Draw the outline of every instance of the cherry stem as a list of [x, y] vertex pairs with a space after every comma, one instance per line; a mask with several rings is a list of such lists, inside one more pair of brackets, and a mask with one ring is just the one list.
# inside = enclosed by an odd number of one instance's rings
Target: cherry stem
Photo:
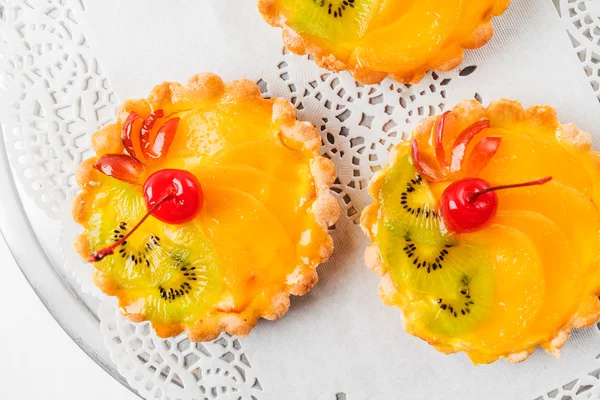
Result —
[[499, 186], [487, 188], [479, 192], [472, 194], [468, 199], [469, 202], [473, 202], [480, 196], [486, 193], [499, 190], [514, 188], [524, 187], [538, 185], [542, 185], [552, 180], [551, 176], [540, 179], [528, 182], [506, 185]]
[[92, 252], [87, 261], [91, 263], [99, 262], [106, 257], [114, 254], [115, 249], [128, 239], [145, 221], [148, 217], [154, 213], [161, 204], [171, 199], [175, 196], [176, 192], [176, 188], [174, 186], [167, 190], [163, 197], [154, 204], [148, 211], [144, 216], [125, 236], [113, 244], [107, 247], [101, 249], [97, 251]]

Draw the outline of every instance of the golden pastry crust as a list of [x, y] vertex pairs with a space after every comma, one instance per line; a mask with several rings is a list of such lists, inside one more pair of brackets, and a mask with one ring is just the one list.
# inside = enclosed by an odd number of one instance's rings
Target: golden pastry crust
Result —
[[277, 0], [258, 0], [258, 8], [264, 19], [273, 27], [278, 27], [282, 29], [282, 40], [286, 48], [297, 55], [313, 55], [317, 66], [336, 72], [349, 71], [356, 80], [364, 84], [375, 84], [379, 83], [388, 76], [400, 83], [413, 84], [420, 82], [429, 70], [445, 72], [450, 71], [460, 65], [463, 59], [464, 49], [475, 49], [483, 46], [492, 38], [494, 31], [491, 18], [501, 15], [510, 4], [510, 0], [500, 0], [490, 9], [489, 14], [484, 15], [480, 24], [473, 30], [471, 38], [459, 45], [456, 50], [448, 51], [445, 58], [441, 61], [436, 63], [420, 65], [410, 72], [401, 74], [385, 71], [375, 71], [356, 65], [352, 66], [346, 61], [340, 59], [326, 48], [315, 41], [312, 37], [298, 33], [288, 25], [285, 16], [278, 11], [276, 5]]
[[[127, 100], [119, 109], [117, 122], [104, 127], [93, 135], [92, 144], [97, 155], [81, 163], [77, 170], [76, 177], [81, 190], [73, 201], [72, 214], [75, 221], [83, 225], [91, 211], [93, 200], [90, 188], [98, 185], [98, 171], [93, 168], [94, 163], [100, 155], [123, 151], [120, 128], [131, 111], [143, 109], [151, 110], [164, 109], [167, 115], [172, 104], [186, 100], [193, 101], [224, 96], [240, 99], [244, 98], [256, 101], [263, 101], [259, 87], [253, 82], [245, 79], [225, 83], [217, 75], [205, 73], [193, 76], [185, 86], [178, 83], [165, 82], [155, 87], [147, 99]], [[315, 285], [318, 279], [317, 266], [329, 258], [333, 250], [333, 240], [327, 233], [318, 245], [318, 252], [313, 257], [313, 263], [298, 262], [294, 271], [288, 275], [284, 290], [273, 295], [268, 307], [259, 310], [252, 302], [240, 313], [233, 309], [231, 298], [224, 292], [215, 309], [207, 317], [192, 324], [179, 323], [167, 324], [151, 323], [159, 337], [170, 337], [185, 332], [192, 341], [207, 341], [215, 339], [223, 332], [242, 337], [247, 335], [261, 317], [270, 320], [282, 317], [290, 307], [290, 295], [304, 295]], [[340, 213], [339, 204], [329, 190], [335, 179], [335, 168], [330, 160], [319, 156], [321, 141], [317, 130], [308, 122], [297, 121], [294, 106], [282, 99], [274, 99], [272, 120], [281, 123], [282, 140], [290, 140], [286, 144], [298, 151], [311, 153], [310, 168], [316, 191], [311, 210], [319, 227], [325, 231], [338, 220]], [[94, 269], [94, 282], [105, 294], [118, 297], [122, 313], [135, 323], [145, 320], [137, 305], [129, 303], [122, 294], [118, 282], [112, 280], [100, 271]], [[79, 254], [86, 260], [90, 252], [87, 230], [77, 238], [74, 245]]]
[[[572, 123], [561, 125], [558, 120], [555, 109], [546, 105], [538, 105], [525, 110], [519, 102], [505, 99], [492, 102], [486, 109], [476, 100], [461, 101], [452, 110], [452, 115], [457, 115], [461, 119], [473, 122], [485, 118], [490, 119], [499, 118], [516, 122], [528, 121], [539, 127], [555, 129], [557, 138], [585, 150], [591, 151], [591, 139], [588, 133], [579, 129]], [[369, 183], [368, 192], [374, 202], [365, 208], [361, 215], [360, 225], [366, 236], [370, 238], [372, 242], [365, 251], [364, 260], [370, 270], [382, 277], [379, 287], [380, 296], [385, 304], [391, 305], [399, 292], [384, 264], [380, 249], [375, 239], [380, 206], [379, 193], [386, 176], [397, 161], [395, 148], [391, 153], [389, 161], [386, 167], [375, 174]], [[600, 282], [589, 282], [589, 292], [594, 295], [582, 302], [572, 318], [545, 342], [538, 344], [549, 353], [559, 358], [561, 349], [573, 328], [585, 328], [594, 324], [600, 317], [600, 301], [597, 296], [600, 295]], [[436, 117], [428, 117], [417, 124], [413, 133], [413, 137], [424, 136], [428, 138], [436, 121]], [[535, 346], [525, 351], [505, 354], [500, 358], [505, 358], [511, 363], [518, 363], [527, 359], [534, 352]], [[428, 342], [440, 351], [449, 354], [457, 351], [451, 346], [444, 346], [434, 342]], [[596, 159], [600, 161], [600, 152], [591, 152]]]

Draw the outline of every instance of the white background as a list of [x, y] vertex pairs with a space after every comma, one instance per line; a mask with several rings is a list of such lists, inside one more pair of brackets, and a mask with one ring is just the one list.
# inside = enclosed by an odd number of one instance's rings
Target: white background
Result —
[[0, 292], [0, 313], [2, 320], [0, 324], [0, 400], [104, 400], [109, 399], [140, 400], [109, 375], [90, 359], [70, 338], [57, 323], [43, 305], [27, 282], [11, 256], [4, 241], [0, 235], [0, 276], [3, 283]]

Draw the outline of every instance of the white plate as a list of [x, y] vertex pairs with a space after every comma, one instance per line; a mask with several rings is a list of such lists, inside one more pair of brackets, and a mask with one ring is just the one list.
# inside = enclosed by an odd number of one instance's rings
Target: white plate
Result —
[[[0, 112], [4, 141], [0, 142], [0, 227], [21, 268], [45, 304], [73, 339], [111, 374], [147, 398], [264, 398], [383, 399], [402, 393], [406, 398], [460, 397], [513, 398], [595, 398], [600, 397], [598, 349], [600, 333], [597, 327], [575, 333], [565, 348], [563, 360], [558, 361], [539, 353], [518, 367], [501, 363], [474, 369], [462, 355], [446, 357], [401, 331], [397, 310], [383, 306], [377, 296], [377, 279], [362, 266], [362, 251], [366, 243], [355, 223], [368, 200], [364, 188], [370, 175], [386, 161], [389, 147], [406, 137], [412, 125], [424, 116], [436, 113], [463, 98], [477, 98], [485, 103], [502, 96], [517, 98], [528, 104], [551, 102], [561, 116], [596, 134], [600, 125], [598, 61], [600, 28], [598, 2], [575, 0], [516, 0], [506, 15], [498, 19], [496, 36], [487, 47], [469, 53], [461, 68], [448, 74], [429, 74], [421, 84], [408, 87], [388, 80], [371, 88], [358, 85], [346, 74], [336, 75], [317, 69], [310, 60], [282, 52], [278, 33], [265, 25], [256, 12], [254, 1], [212, 0], [188, 4], [179, 0], [156, 2], [106, 0], [101, 2], [74, 0], [0, 0]], [[144, 96], [152, 84], [164, 79], [182, 80], [200, 70], [212, 70], [228, 78], [251, 77], [265, 86], [265, 95], [286, 97], [297, 106], [300, 118], [312, 121], [323, 132], [324, 152], [336, 162], [340, 177], [334, 188], [345, 212], [334, 233], [338, 248], [332, 261], [321, 268], [321, 282], [307, 297], [294, 301], [289, 316], [275, 323], [261, 323], [249, 338], [241, 340], [225, 335], [210, 344], [191, 344], [184, 337], [158, 340], [146, 324], [133, 324], [120, 316], [111, 300], [98, 295], [90, 280], [90, 266], [80, 262], [69, 245], [78, 228], [69, 221], [69, 201], [77, 189], [72, 175], [76, 165], [89, 153], [89, 134], [114, 117], [119, 97]], [[186, 63], [172, 58], [185, 53]], [[185, 36], [185, 42], [171, 40]]]

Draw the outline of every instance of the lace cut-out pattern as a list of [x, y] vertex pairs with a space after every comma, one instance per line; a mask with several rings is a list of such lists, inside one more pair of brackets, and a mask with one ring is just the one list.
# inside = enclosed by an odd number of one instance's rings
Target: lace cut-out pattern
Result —
[[[576, 378], [557, 388], [549, 390], [548, 392], [537, 398], [534, 400], [572, 400], [595, 399], [600, 398], [600, 355], [598, 355], [590, 366], [591, 372], [582, 374]], [[592, 328], [600, 330], [600, 322]]]
[[0, 4], [0, 90], [1, 97], [0, 116], [11, 163], [28, 194], [53, 218], [58, 218], [69, 206], [69, 202], [76, 190], [73, 171], [89, 150], [89, 133], [113, 119], [116, 114], [117, 99], [90, 48], [75, 18], [71, 6], [64, 1], [49, 0], [8, 1], [3, 0]]
[[599, 100], [600, 100], [600, 2], [589, 0], [553, 0], [558, 12], [572, 42], [574, 49], [580, 60], [583, 68]]
[[111, 357], [117, 366], [120, 373], [127, 378], [129, 384], [139, 392], [144, 398], [169, 400], [174, 399], [204, 399], [231, 398], [249, 400], [263, 399], [263, 389], [258, 379], [253, 373], [250, 362], [243, 350], [240, 340], [227, 334], [223, 334], [216, 340], [206, 343], [191, 343], [184, 334], [172, 339], [159, 339], [153, 332], [149, 323], [133, 323], [121, 315], [115, 301], [110, 299], [103, 302], [100, 308], [101, 328], [106, 346], [111, 350]]
[[[265, 96], [272, 97], [284, 97], [297, 107], [299, 119], [310, 121], [321, 133], [323, 145], [323, 154], [335, 163], [339, 176], [332, 189], [340, 200], [345, 217], [357, 224], [362, 210], [369, 201], [366, 189], [371, 176], [385, 165], [390, 150], [398, 143], [409, 138], [413, 126], [423, 118], [438, 114], [444, 110], [449, 92], [464, 79], [476, 70], [476, 66], [465, 66], [461, 70], [450, 73], [440, 73], [430, 72], [419, 84], [413, 85], [400, 84], [388, 78], [380, 84], [368, 86], [358, 83], [347, 73], [336, 74], [316, 68], [310, 56], [297, 57], [284, 49], [281, 62], [259, 82]], [[479, 94], [473, 93], [472, 98], [482, 99]]]

